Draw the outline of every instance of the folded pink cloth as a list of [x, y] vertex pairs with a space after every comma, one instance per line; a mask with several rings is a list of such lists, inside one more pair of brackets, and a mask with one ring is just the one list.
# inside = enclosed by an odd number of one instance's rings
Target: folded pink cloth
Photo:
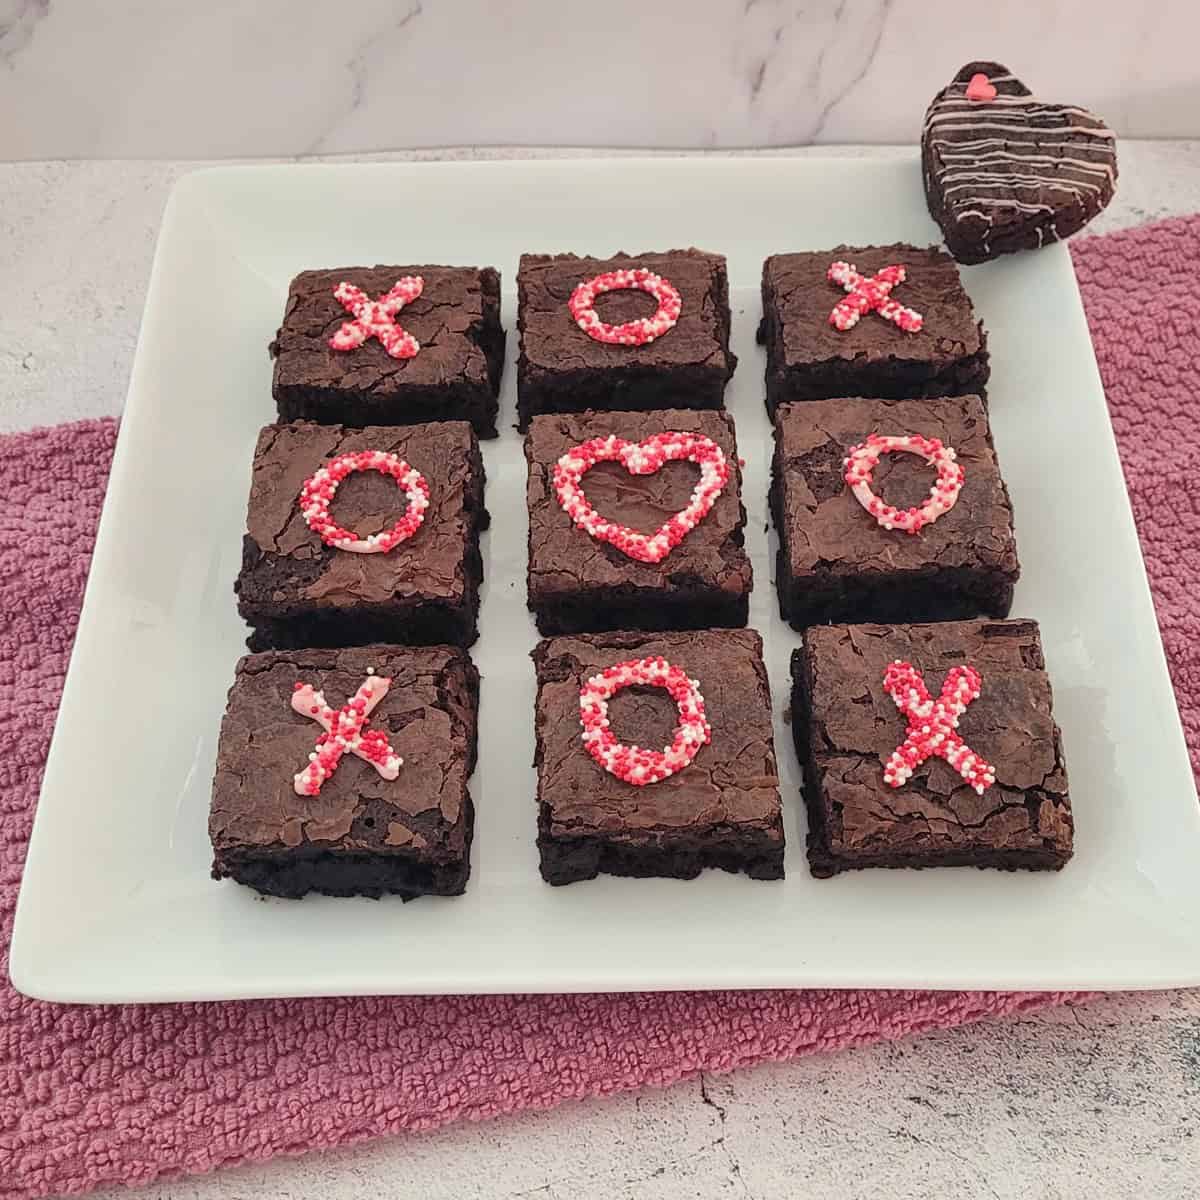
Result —
[[[60, 1007], [26, 1000], [7, 986], [7, 951], [18, 882], [54, 712], [43, 698], [65, 670], [115, 434], [114, 422], [97, 420], [0, 439], [0, 492], [22, 502], [0, 512], [0, 720], [9, 732], [7, 756], [0, 762], [0, 1108], [0, 1197], [26, 1197], [83, 1191], [108, 1182], [134, 1182], [471, 1119], [688, 1078], [696, 1074], [855, 1045], [1060, 1002], [1071, 995], [886, 991], [789, 991], [511, 997], [380, 998], [144, 1007]], [[1190, 491], [1170, 484], [1188, 472], [1198, 444], [1196, 416], [1187, 408], [1200, 311], [1190, 280], [1200, 273], [1200, 217], [1078, 243], [1075, 254], [1146, 552], [1194, 762], [1200, 754], [1200, 600], [1189, 584], [1200, 534], [1200, 508]]]

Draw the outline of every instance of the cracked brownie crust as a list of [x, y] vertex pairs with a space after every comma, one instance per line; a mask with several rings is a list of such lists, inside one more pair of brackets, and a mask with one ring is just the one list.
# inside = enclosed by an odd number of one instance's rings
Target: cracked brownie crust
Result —
[[[776, 576], [781, 615], [796, 628], [833, 621], [929, 621], [1009, 614], [1019, 571], [1010, 497], [997, 467], [986, 410], [978, 396], [907, 401], [835, 400], [787, 404], [777, 410], [770, 502], [779, 541]], [[967, 478], [954, 506], [915, 535], [882, 529], [844, 483], [844, 458], [870, 434], [935, 436], [954, 449]], [[915, 454], [884, 454], [873, 473], [875, 493], [900, 508], [925, 502], [936, 472]]]
[[[470, 645], [475, 639], [483, 567], [478, 540], [489, 519], [483, 505], [484, 471], [475, 434], [466, 422], [437, 422], [424, 425], [354, 429], [305, 422], [268, 426], [261, 431], [254, 456], [241, 572], [235, 585], [240, 615], [253, 627], [250, 649], [351, 645], [375, 642]], [[430, 503], [419, 531], [387, 553], [353, 553], [328, 546], [307, 525], [297, 503], [303, 483], [321, 465], [339, 454], [371, 448], [399, 455], [421, 472], [430, 486]], [[391, 527], [404, 513], [406, 502], [394, 479], [375, 471], [358, 471], [340, 484], [331, 511], [340, 525], [365, 536]]]
[[[879, 247], [839, 246], [827, 251], [773, 255], [764, 261], [762, 282], [763, 318], [757, 338], [767, 349], [766, 393], [768, 410], [773, 417], [777, 406], [788, 401], [864, 396], [894, 399], [972, 393], [983, 395], [989, 372], [986, 334], [961, 283], [954, 259], [937, 247], [920, 248], [902, 243]], [[894, 289], [895, 300], [923, 315], [923, 329], [908, 333], [876, 313], [866, 313], [851, 330], [839, 330], [828, 322], [832, 309], [845, 292], [826, 278], [829, 265], [838, 260], [850, 260], [867, 277], [890, 264], [904, 265], [908, 278]]]
[[[725, 386], [738, 362], [729, 348], [730, 312], [725, 257], [689, 249], [601, 259], [562, 255], [522, 255], [518, 272], [520, 351], [518, 366], [518, 427], [524, 432], [532, 415], [593, 409], [641, 410], [674, 407], [721, 409]], [[576, 286], [596, 275], [633, 266], [644, 267], [667, 278], [680, 292], [683, 307], [675, 327], [652, 342], [639, 346], [610, 345], [593, 339], [576, 325], [567, 304]], [[657, 302], [643, 291], [625, 290], [606, 294], [597, 299], [596, 310], [602, 321], [612, 324], [652, 316]]]
[[[529, 515], [528, 602], [543, 635], [594, 630], [728, 627], [745, 625], [753, 579], [750, 561], [743, 547], [745, 514], [740, 498], [741, 479], [733, 421], [726, 413], [671, 409], [646, 413], [594, 412], [581, 416], [551, 415], [534, 418], [525, 445], [528, 468], [527, 498]], [[562, 454], [590, 438], [614, 435], [635, 442], [664, 431], [697, 432], [719, 444], [730, 467], [730, 479], [708, 514], [661, 563], [641, 563], [577, 527], [555, 498], [553, 468]], [[582, 483], [590, 502], [603, 517], [650, 534], [687, 505], [699, 468], [677, 461], [650, 475], [632, 475], [619, 463], [599, 463], [586, 473]]]
[[[1072, 856], [1073, 823], [1060, 733], [1052, 715], [1052, 697], [1036, 623], [1025, 620], [981, 621], [916, 625], [844, 625], [810, 628], [793, 657], [793, 731], [804, 774], [804, 795], [809, 821], [808, 852], [812, 874], [822, 878], [854, 868], [970, 865], [1008, 869], [1060, 869]], [[936, 697], [951, 666], [972, 664], [982, 676], [982, 692], [963, 714], [958, 730], [969, 747], [995, 767], [996, 782], [978, 796], [942, 758], [929, 758], [900, 789], [883, 783], [883, 764], [905, 737], [907, 721], [882, 686], [885, 667], [895, 659], [907, 660], [922, 673], [930, 693]]]
[[[460, 895], [468, 879], [474, 808], [466, 785], [475, 763], [479, 676], [466, 653], [455, 648], [374, 646], [335, 650], [309, 649], [247, 655], [239, 662], [220, 732], [209, 825], [214, 855], [213, 878], [233, 878], [265, 894], [296, 898], [312, 891], [335, 895]], [[386, 781], [368, 763], [346, 754], [315, 796], [298, 796], [293, 777], [305, 767], [322, 729], [290, 708], [295, 684], [302, 681], [323, 692], [330, 707], [341, 708], [362, 684], [369, 667], [393, 680], [388, 692], [371, 713], [367, 728], [382, 731], [404, 762], [397, 780]]]
[[[274, 360], [273, 392], [281, 422], [304, 419], [355, 426], [408, 424], [436, 420], [467, 420], [481, 437], [496, 437], [497, 401], [506, 337], [500, 322], [500, 278], [495, 269], [426, 265], [358, 267], [303, 271], [292, 282], [281, 327], [270, 347]], [[402, 276], [420, 275], [425, 283], [421, 295], [398, 312], [396, 322], [416, 337], [422, 349], [411, 359], [392, 359], [376, 338], [369, 338], [361, 347], [348, 351], [332, 350], [328, 340], [351, 316], [334, 296], [334, 289], [345, 280], [375, 299], [386, 293]]]
[[[746, 630], [652, 634], [620, 632], [557, 638], [539, 643], [533, 654], [538, 684], [536, 723], [539, 815], [538, 838], [543, 879], [555, 885], [593, 878], [598, 874], [694, 878], [705, 867], [719, 867], [760, 879], [783, 878], [784, 841], [768, 684], [759, 634]], [[589, 755], [580, 738], [579, 693], [587, 678], [619, 662], [660, 654], [699, 681], [713, 738], [680, 773], [647, 787], [633, 787], [603, 769]], [[628, 688], [615, 695], [608, 705], [613, 731], [625, 743], [653, 747], [668, 745], [678, 718], [675, 705], [661, 688]]]

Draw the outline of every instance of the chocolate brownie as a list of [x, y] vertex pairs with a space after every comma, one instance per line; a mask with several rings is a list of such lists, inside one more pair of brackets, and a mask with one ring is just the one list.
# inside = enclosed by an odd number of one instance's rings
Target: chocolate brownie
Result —
[[[946, 620], [981, 615], [1004, 617], [1009, 613], [1019, 569], [1010, 499], [996, 462], [986, 409], [977, 396], [920, 400], [829, 400], [782, 405], [776, 412], [771, 507], [779, 541], [776, 575], [781, 615], [796, 628], [827, 622]], [[964, 479], [953, 506], [915, 533], [883, 528], [844, 481], [846, 456], [870, 436], [920, 435], [953, 449]], [[902, 508], [927, 502], [937, 473], [918, 453], [881, 453], [870, 487], [885, 503]]]
[[[475, 433], [466, 422], [442, 422], [400, 427], [369, 427], [361, 430], [302, 422], [268, 426], [261, 431], [254, 455], [242, 568], [235, 586], [240, 614], [253, 628], [250, 649], [352, 645], [383, 641], [422, 644], [447, 643], [469, 645], [474, 641], [483, 568], [479, 540], [489, 518], [483, 506], [484, 472]], [[415, 533], [385, 552], [361, 553], [335, 547], [308, 523], [300, 503], [305, 482], [340, 456], [369, 450], [394, 455], [422, 474], [428, 488], [428, 506]], [[376, 469], [359, 469], [347, 475], [336, 490], [330, 515], [343, 530], [365, 538], [387, 531], [406, 515], [408, 502], [396, 479]]]
[[[303, 271], [291, 283], [282, 324], [270, 348], [274, 359], [273, 393], [281, 422], [303, 419], [351, 426], [398, 425], [439, 420], [469, 420], [480, 437], [494, 437], [506, 333], [500, 325], [500, 277], [493, 268], [382, 265]], [[333, 349], [330, 339], [355, 318], [334, 293], [343, 282], [358, 288], [368, 301], [377, 301], [406, 276], [422, 279], [421, 292], [391, 316], [420, 346], [411, 358], [392, 357], [377, 336], [369, 336], [353, 349]]]
[[[214, 853], [213, 877], [234, 879], [262, 893], [293, 898], [314, 891], [334, 895], [461, 895], [467, 882], [474, 815], [467, 783], [475, 764], [479, 676], [466, 653], [458, 648], [372, 646], [347, 649], [306, 649], [247, 655], [238, 663], [220, 733], [209, 826]], [[346, 705], [373, 689], [361, 734], [384, 765], [383, 770], [350, 750], [321, 778], [322, 763], [310, 761], [322, 747], [323, 728], [313, 710], [318, 708], [345, 733]]]
[[1117, 176], [1115, 136], [1097, 116], [1077, 106], [1041, 102], [1005, 67], [995, 62], [971, 62], [934, 99], [927, 112], [921, 139], [924, 186], [930, 213], [941, 228], [949, 251], [962, 263], [975, 263], [1023, 249], [1033, 249], [1070, 236], [1098, 214], [1113, 197]]
[[[677, 407], [712, 409], [723, 407], [724, 388], [738, 361], [729, 349], [730, 314], [725, 257], [689, 248], [632, 256], [621, 253], [607, 259], [559, 255], [522, 255], [518, 272], [520, 351], [518, 366], [518, 411], [521, 431], [533, 415], [599, 409], [635, 410]], [[577, 286], [607, 272], [643, 268], [664, 278], [677, 290], [682, 304], [674, 326], [642, 345], [611, 344], [595, 339], [578, 326], [568, 304]], [[596, 299], [595, 310], [601, 321], [616, 325], [653, 316], [658, 302], [643, 290], [612, 290]]]
[[[985, 332], [960, 281], [955, 261], [940, 248], [896, 244], [878, 247], [839, 246], [827, 251], [773, 255], [764, 261], [762, 287], [764, 317], [758, 333], [767, 350], [766, 395], [769, 413], [787, 401], [849, 397], [906, 398], [973, 393], [982, 395], [990, 372]], [[920, 329], [912, 333], [874, 311], [865, 311], [849, 329], [831, 324], [831, 312], [847, 295], [843, 287], [827, 278], [831, 265], [840, 261], [850, 263], [862, 277], [870, 277], [890, 266], [903, 266], [906, 278], [891, 288], [890, 299], [920, 315]]]
[[[745, 512], [740, 500], [740, 471], [733, 420], [725, 413], [672, 409], [649, 412], [592, 412], [581, 416], [549, 415], [534, 418], [527, 438], [529, 535], [528, 603], [543, 634], [634, 628], [653, 629], [745, 625], [753, 579], [750, 561], [743, 547]], [[592, 439], [613, 437], [644, 446], [665, 433], [699, 434], [721, 450], [729, 476], [709, 511], [660, 562], [641, 561], [579, 527], [560, 503], [555, 480], [556, 464], [572, 450]], [[588, 503], [606, 523], [617, 523], [651, 535], [688, 506], [699, 468], [689, 461], [668, 461], [652, 474], [633, 474], [619, 461], [599, 461], [580, 480]]]
[[[804, 797], [808, 813], [808, 852], [812, 873], [820, 878], [862, 867], [972, 866], [1059, 870], [1072, 855], [1073, 823], [1060, 732], [1053, 718], [1051, 689], [1036, 623], [1028, 620], [980, 621], [913, 625], [834, 625], [807, 629], [802, 648], [793, 653], [793, 732], [804, 775]], [[978, 698], [967, 698], [956, 728], [943, 731], [947, 739], [957, 732], [971, 753], [989, 764], [994, 781], [977, 791], [942, 757], [915, 758], [911, 776], [896, 788], [885, 782], [885, 765], [906, 739], [909, 721], [885, 686], [885, 671], [898, 661], [916, 668], [929, 695], [937, 702], [954, 668], [971, 667], [978, 675]], [[983, 771], [983, 764], [969, 758], [959, 761], [963, 770]]]
[[[541, 641], [533, 653], [537, 677], [536, 722], [539, 818], [538, 839], [543, 879], [552, 884], [565, 884], [605, 874], [693, 879], [703, 868], [718, 867], [760, 879], [782, 879], [784, 843], [769, 689], [759, 634], [749, 630], [654, 633], [615, 632]], [[581, 738], [581, 690], [592, 677], [618, 665], [661, 657], [697, 684], [712, 738], [676, 773], [638, 787], [599, 765]], [[671, 748], [681, 717], [674, 701], [660, 685], [623, 686], [607, 701], [612, 734], [625, 745]]]

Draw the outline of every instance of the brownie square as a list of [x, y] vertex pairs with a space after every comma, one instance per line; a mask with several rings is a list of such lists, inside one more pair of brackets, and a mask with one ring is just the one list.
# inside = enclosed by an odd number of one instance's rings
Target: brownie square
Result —
[[[240, 614], [254, 628], [248, 644], [252, 650], [367, 644], [380, 641], [420, 644], [471, 644], [475, 638], [483, 564], [478, 540], [489, 519], [483, 505], [484, 471], [474, 430], [466, 422], [442, 422], [402, 427], [369, 427], [361, 430], [302, 422], [268, 426], [261, 431], [254, 455], [242, 568], [235, 586]], [[304, 482], [337, 455], [373, 449], [397, 455], [422, 474], [429, 487], [429, 505], [415, 534], [386, 552], [358, 553], [330, 546], [307, 524], [299, 503]], [[364, 537], [389, 529], [406, 511], [407, 501], [394, 478], [372, 469], [346, 475], [332, 500], [331, 515], [343, 528]]]
[[[214, 855], [213, 878], [231, 878], [265, 894], [294, 898], [312, 891], [333, 895], [461, 895], [467, 883], [474, 814], [467, 783], [475, 765], [479, 675], [465, 652], [454, 647], [372, 647], [292, 650], [247, 655], [238, 663], [219, 737], [209, 825]], [[292, 708], [298, 685], [311, 685], [335, 711], [347, 704], [371, 675], [391, 680], [386, 692], [369, 714], [363, 733], [382, 732], [391, 750], [404, 760], [394, 780], [385, 778], [372, 764], [347, 752], [322, 782], [317, 795], [297, 794], [295, 777], [307, 768], [323, 728], [311, 717]]]
[[[480, 437], [496, 436], [497, 401], [506, 337], [500, 323], [500, 277], [492, 267], [380, 266], [301, 271], [291, 283], [282, 324], [270, 348], [274, 359], [273, 392], [281, 421], [308, 420], [353, 426], [410, 424], [438, 420], [469, 420]], [[379, 300], [404, 276], [421, 276], [423, 291], [396, 314], [395, 321], [418, 340], [421, 349], [409, 359], [392, 358], [375, 336], [353, 350], [335, 350], [328, 343], [343, 324], [354, 319], [333, 293], [343, 281], [356, 286], [371, 300]]]
[[[730, 312], [725, 257], [689, 248], [631, 256], [622, 253], [608, 259], [559, 255], [522, 255], [518, 272], [520, 351], [518, 366], [518, 410], [520, 430], [525, 431], [532, 415], [595, 409], [637, 410], [676, 407], [714, 409], [722, 407], [725, 386], [738, 361], [729, 349]], [[654, 340], [641, 346], [608, 344], [594, 339], [578, 327], [567, 305], [577, 285], [605, 272], [642, 267], [664, 277], [678, 290], [683, 304], [676, 325]], [[617, 324], [652, 316], [658, 301], [638, 289], [608, 292], [597, 299], [595, 309], [602, 322]]]
[[[1024, 620], [978, 621], [913, 625], [835, 625], [807, 629], [802, 648], [793, 653], [793, 732], [804, 775], [804, 797], [808, 815], [808, 853], [812, 873], [820, 878], [862, 867], [972, 866], [1059, 870], [1072, 855], [1073, 823], [1060, 732], [1053, 718], [1051, 690], [1036, 622]], [[950, 669], [972, 665], [981, 677], [981, 692], [964, 710], [956, 730], [970, 749], [994, 768], [995, 782], [978, 795], [942, 757], [928, 757], [900, 788], [884, 782], [884, 764], [905, 740], [909, 721], [883, 687], [885, 668], [899, 659], [920, 671], [931, 698], [938, 699]]]
[[[745, 512], [740, 499], [741, 480], [733, 420], [726, 413], [672, 409], [649, 412], [592, 412], [581, 416], [549, 415], [533, 418], [527, 439], [529, 535], [528, 602], [543, 635], [628, 628], [682, 629], [745, 625], [753, 579], [750, 561], [743, 547]], [[589, 439], [614, 436], [634, 443], [664, 431], [703, 434], [722, 448], [731, 476], [707, 515], [658, 563], [642, 563], [577, 526], [559, 503], [554, 486], [554, 468], [561, 456]], [[683, 461], [669, 462], [652, 475], [633, 475], [619, 462], [599, 462], [585, 473], [582, 483], [589, 502], [602, 517], [650, 535], [688, 505], [699, 468]]]
[[[920, 400], [828, 400], [782, 405], [776, 412], [771, 507], [779, 541], [776, 576], [781, 615], [796, 628], [827, 622], [947, 620], [981, 615], [1008, 616], [1019, 571], [1010, 499], [996, 462], [986, 408], [977, 396]], [[966, 477], [953, 507], [915, 534], [883, 528], [858, 500], [844, 480], [845, 456], [874, 432], [882, 436], [919, 434], [953, 448]], [[919, 506], [928, 499], [937, 472], [918, 455], [900, 452], [883, 455], [874, 470], [873, 493], [895, 507]]]
[[[691, 879], [710, 866], [760, 879], [782, 879], [784, 844], [769, 688], [759, 634], [749, 630], [660, 633], [613, 632], [541, 641], [533, 653], [537, 678], [536, 724], [539, 816], [538, 841], [543, 879], [552, 884], [565, 884], [606, 874]], [[660, 655], [699, 684], [712, 737], [678, 773], [642, 787], [627, 783], [597, 764], [581, 739], [580, 692], [587, 679], [618, 664]], [[674, 702], [661, 687], [626, 687], [609, 700], [610, 728], [625, 745], [669, 747], [680, 718]]]
[[[850, 396], [905, 398], [974, 393], [983, 395], [989, 372], [986, 334], [961, 283], [955, 261], [940, 248], [896, 244], [882, 247], [839, 247], [826, 251], [773, 255], [764, 261], [762, 287], [764, 317], [758, 333], [767, 350], [766, 395], [770, 414], [783, 402]], [[830, 313], [846, 292], [826, 277], [830, 265], [839, 260], [851, 262], [863, 276], [872, 276], [887, 265], [903, 265], [907, 278], [892, 291], [892, 298], [924, 317], [919, 332], [907, 332], [875, 312], [864, 313], [853, 327], [842, 331], [830, 323]]]

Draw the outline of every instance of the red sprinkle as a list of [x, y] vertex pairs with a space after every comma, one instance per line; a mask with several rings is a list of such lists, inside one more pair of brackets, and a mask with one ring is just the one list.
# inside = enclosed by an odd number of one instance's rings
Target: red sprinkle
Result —
[[930, 697], [921, 673], [909, 663], [897, 659], [886, 667], [883, 681], [885, 689], [909, 721], [905, 741], [892, 753], [884, 767], [884, 782], [898, 789], [911, 777], [916, 767], [931, 757], [943, 757], [979, 795], [996, 780], [994, 768], [972, 751], [957, 732], [960, 717], [981, 692], [981, 676], [973, 666], [955, 666], [947, 673], [938, 701]]
[[[655, 434], [636, 444], [614, 436], [591, 439], [571, 449], [558, 460], [554, 468], [553, 485], [557, 501], [580, 529], [644, 563], [659, 563], [707, 516], [729, 479], [730, 470], [721, 447], [704, 435], [674, 431]], [[688, 505], [650, 536], [601, 518], [584, 495], [582, 477], [596, 462], [618, 461], [633, 475], [653, 475], [669, 461], [689, 461], [699, 466], [701, 474]]]
[[[650, 343], [670, 330], [677, 322], [682, 306], [681, 294], [668, 280], [644, 268], [618, 270], [598, 275], [577, 285], [568, 303], [568, 307], [579, 328], [595, 340], [607, 343], [634, 346]], [[598, 295], [611, 291], [629, 289], [643, 290], [659, 301], [658, 310], [650, 317], [626, 322], [615, 326], [602, 322], [593, 305]]]
[[[649, 657], [620, 663], [588, 679], [580, 691], [580, 718], [583, 729], [582, 739], [591, 757], [604, 769], [625, 782], [638, 787], [658, 782], [680, 771], [692, 762], [701, 747], [711, 742], [711, 728], [706, 718], [704, 701], [697, 682], [662, 657]], [[608, 702], [618, 691], [631, 686], [661, 686], [675, 701], [680, 717], [671, 745], [659, 751], [619, 743], [609, 727]]]

